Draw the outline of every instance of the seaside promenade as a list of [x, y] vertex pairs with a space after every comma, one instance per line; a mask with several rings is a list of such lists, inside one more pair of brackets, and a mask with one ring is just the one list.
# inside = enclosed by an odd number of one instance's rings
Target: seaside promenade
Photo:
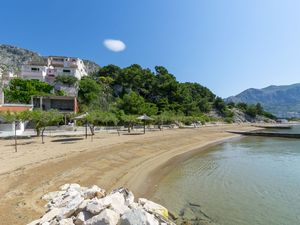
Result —
[[238, 137], [239, 135], [226, 132], [228, 130], [241, 130], [246, 131], [258, 129], [249, 125], [221, 125], [191, 129], [174, 129], [161, 131], [149, 132], [144, 135], [121, 135], [105, 133], [99, 133], [95, 135], [93, 141], [89, 139], [76, 139], [68, 141], [58, 137], [45, 137], [45, 144], [41, 144], [40, 138], [35, 138], [19, 140], [18, 152], [14, 153], [13, 140], [0, 140], [0, 224], [25, 224], [40, 216], [44, 213], [44, 207], [45, 202], [40, 199], [43, 194], [55, 190], [64, 183], [78, 183], [83, 186], [87, 186], [95, 184], [108, 190], [122, 186], [127, 187], [133, 191], [137, 197], [143, 196], [151, 199], [151, 194], [155, 188], [155, 184], [178, 163], [188, 158], [209, 146], [233, 137]]

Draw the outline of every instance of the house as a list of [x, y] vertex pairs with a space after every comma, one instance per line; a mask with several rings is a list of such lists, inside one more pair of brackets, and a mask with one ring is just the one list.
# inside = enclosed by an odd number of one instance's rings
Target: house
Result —
[[[25, 128], [27, 123], [23, 121], [17, 121], [10, 123], [7, 122], [2, 119], [0, 115], [0, 136], [11, 136], [15, 134], [20, 135], [25, 131]], [[0, 106], [0, 112], [6, 112], [8, 111], [13, 113], [16, 112], [20, 112], [29, 110], [30, 112], [33, 108], [32, 105], [18, 104], [3, 104], [1, 105]]]
[[3, 88], [7, 87], [9, 84], [10, 80], [17, 77], [17, 75], [10, 71], [8, 71], [0, 67], [0, 105], [3, 104], [4, 104], [4, 97]]
[[21, 77], [24, 79], [34, 79], [46, 82], [50, 84], [54, 83], [56, 77], [60, 75], [66, 75], [76, 77], [79, 81], [82, 77], [87, 75], [87, 71], [84, 64], [82, 60], [78, 58], [59, 56], [50, 56], [39, 61], [31, 61], [25, 65], [22, 66], [21, 71]]
[[64, 113], [77, 113], [78, 109], [77, 98], [72, 96], [32, 96], [31, 101], [34, 110], [35, 109], [39, 109], [47, 111], [52, 110], [57, 110]]

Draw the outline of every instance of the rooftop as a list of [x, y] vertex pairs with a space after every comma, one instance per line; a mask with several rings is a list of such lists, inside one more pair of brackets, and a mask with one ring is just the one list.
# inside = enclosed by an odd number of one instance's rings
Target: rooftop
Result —
[[0, 105], [0, 112], [6, 111], [15, 112], [20, 112], [30, 110], [34, 107], [32, 105], [18, 104], [2, 104], [4, 105]]

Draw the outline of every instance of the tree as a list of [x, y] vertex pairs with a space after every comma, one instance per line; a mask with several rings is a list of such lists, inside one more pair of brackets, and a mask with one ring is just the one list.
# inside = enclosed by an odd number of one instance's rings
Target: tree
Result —
[[257, 103], [256, 106], [256, 110], [258, 115], [263, 115], [264, 110], [261, 104], [259, 103]]
[[256, 105], [248, 105], [247, 107], [246, 114], [247, 114], [252, 117], [256, 117], [257, 113], [257, 110]]
[[17, 123], [20, 122], [21, 122], [21, 118], [22, 118], [20, 113], [10, 112], [11, 111], [7, 111], [5, 112], [1, 112], [0, 114], [0, 118], [4, 120], [5, 122], [9, 123], [13, 123], [14, 125], [14, 129], [15, 133], [14, 131], [15, 147], [15, 152], [17, 152], [17, 136], [16, 131]]
[[78, 81], [78, 79], [76, 77], [68, 75], [58, 75], [55, 79], [55, 83], [60, 83], [64, 85], [66, 85], [70, 87], [70, 86], [74, 86]]
[[133, 125], [138, 122], [137, 117], [139, 116], [135, 115], [131, 115], [121, 114], [120, 117], [120, 122], [125, 125], [127, 125], [128, 129], [128, 133], [130, 133], [132, 128], [133, 128]]
[[218, 97], [217, 97], [214, 102], [213, 104], [215, 108], [221, 112], [223, 114], [225, 113], [226, 109], [226, 105], [222, 98]]
[[106, 125], [110, 124], [117, 125], [118, 121], [118, 120], [117, 116], [113, 113], [109, 112], [105, 112], [98, 110], [93, 110], [95, 111], [90, 111], [85, 118], [83, 118], [88, 124], [90, 128], [92, 135], [94, 135], [94, 129], [96, 125]]
[[4, 89], [5, 97], [7, 102], [14, 103], [22, 103], [26, 104], [30, 103], [31, 97], [32, 96], [40, 96], [49, 95], [51, 94], [53, 90], [53, 86], [50, 85], [44, 82], [36, 80], [25, 80], [17, 78], [16, 79], [12, 79], [9, 84], [8, 88]]
[[45, 111], [39, 110], [35, 110], [33, 111], [27, 111], [23, 112], [21, 116], [23, 120], [27, 120], [31, 122], [34, 126], [37, 134], [37, 136], [42, 136], [42, 143], [44, 143], [44, 132], [46, 127], [49, 126], [58, 125], [63, 119], [63, 114], [57, 111], [58, 110]]
[[81, 106], [86, 106], [89, 108], [94, 108], [99, 107], [100, 103], [99, 99], [102, 94], [102, 86], [96, 82], [96, 81], [89, 77], [83, 77], [80, 81], [79, 83], [78, 100]]

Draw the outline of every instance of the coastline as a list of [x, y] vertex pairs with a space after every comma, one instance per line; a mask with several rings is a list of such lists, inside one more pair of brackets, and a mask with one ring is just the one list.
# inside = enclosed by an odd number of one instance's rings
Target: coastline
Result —
[[[43, 204], [46, 204], [39, 198], [45, 193], [56, 189], [60, 185], [68, 182], [72, 183], [77, 182], [83, 185], [97, 184], [102, 187], [109, 190], [121, 186], [127, 187], [134, 192], [137, 197], [151, 197], [151, 193], [155, 190], [155, 184], [178, 163], [187, 159], [212, 146], [234, 137], [239, 137], [239, 135], [226, 133], [227, 129], [251, 130], [258, 129], [249, 125], [224, 125], [220, 126], [205, 127], [197, 129], [184, 129], [150, 132], [145, 135], [123, 135], [119, 137], [111, 134], [107, 135], [101, 134], [93, 140], [95, 142], [82, 141], [66, 145], [48, 143], [47, 148], [40, 144], [36, 143], [38, 153], [33, 150], [29, 155], [25, 153], [17, 158], [16, 163], [22, 161], [21, 166], [11, 165], [9, 171], [2, 172], [0, 176], [0, 192], [1, 196], [0, 207], [0, 224], [24, 224], [41, 215], [44, 211]], [[28, 161], [27, 165], [24, 160], [36, 153], [36, 160], [39, 160], [39, 154], [43, 155], [43, 151], [48, 153], [41, 162]], [[4, 165], [5, 157], [0, 157], [0, 165]], [[29, 146], [25, 145], [20, 148], [21, 152]], [[70, 149], [59, 154], [57, 153], [63, 150]], [[49, 153], [49, 149], [54, 152], [54, 155]], [[5, 164], [10, 164], [9, 159]]]

